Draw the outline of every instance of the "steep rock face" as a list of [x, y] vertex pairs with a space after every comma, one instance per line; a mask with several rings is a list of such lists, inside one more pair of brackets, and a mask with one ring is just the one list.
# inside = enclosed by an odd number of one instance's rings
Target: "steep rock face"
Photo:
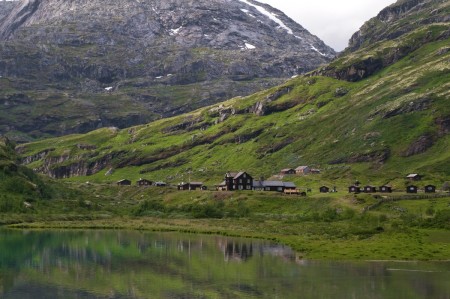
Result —
[[[26, 0], [19, 3], [0, 25], [0, 76], [10, 79], [9, 87], [24, 90], [43, 90], [47, 93], [80, 97], [109, 93], [117, 96], [119, 101], [125, 97], [135, 105], [132, 114], [137, 110], [142, 112], [144, 121], [180, 113], [235, 96], [248, 94], [280, 83], [282, 79], [311, 70], [333, 58], [335, 52], [320, 40], [279, 11], [267, 5], [250, 0], [200, 0], [196, 1], [176, 0], [119, 1], [79, 0]], [[59, 125], [67, 132], [78, 132], [80, 127], [95, 128], [103, 122], [97, 120], [104, 118], [97, 113], [91, 117], [96, 119], [96, 124], [81, 118], [76, 126]], [[108, 117], [107, 125], [120, 125], [113, 122], [115, 117]], [[12, 124], [16, 130], [21, 131], [20, 124]], [[102, 108], [113, 111], [113, 107], [107, 106]], [[126, 110], [129, 105], [125, 104], [121, 108]], [[48, 130], [42, 129], [46, 133], [55, 134]], [[99, 107], [93, 102], [94, 110]]]

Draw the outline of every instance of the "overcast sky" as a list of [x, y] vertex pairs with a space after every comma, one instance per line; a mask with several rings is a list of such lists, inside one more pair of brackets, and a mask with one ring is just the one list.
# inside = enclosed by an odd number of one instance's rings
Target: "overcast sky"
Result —
[[343, 50], [347, 45], [351, 35], [359, 29], [366, 21], [375, 16], [385, 7], [397, 1], [395, 0], [256, 0], [260, 2], [266, 3], [282, 11], [313, 34], [321, 38], [324, 42], [338, 51]]

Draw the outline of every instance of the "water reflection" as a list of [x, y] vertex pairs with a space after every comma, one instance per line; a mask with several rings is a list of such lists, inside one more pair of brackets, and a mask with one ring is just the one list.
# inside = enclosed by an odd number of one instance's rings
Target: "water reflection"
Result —
[[383, 263], [379, 262], [357, 263], [305, 261], [297, 258], [295, 253], [290, 248], [262, 241], [222, 237], [114, 231], [27, 232], [0, 230], [0, 298], [213, 298], [446, 298], [450, 298], [449, 273], [450, 263]]

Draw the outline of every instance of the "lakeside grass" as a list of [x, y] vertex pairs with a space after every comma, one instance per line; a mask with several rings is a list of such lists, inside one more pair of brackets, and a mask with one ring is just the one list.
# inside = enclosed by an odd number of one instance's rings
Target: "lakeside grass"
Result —
[[[179, 191], [169, 188], [159, 188], [117, 187], [89, 184], [84, 187], [83, 193], [70, 199], [41, 201], [34, 203], [32, 209], [26, 213], [0, 215], [0, 224], [7, 228], [20, 229], [81, 229], [140, 230], [221, 235], [271, 240], [289, 246], [296, 251], [299, 257], [307, 259], [346, 260], [448, 260], [450, 256], [450, 233], [448, 217], [450, 202], [450, 196], [426, 199], [407, 199], [383, 202], [369, 194], [316, 194], [308, 197], [290, 196], [267, 192], [225, 192]], [[375, 204], [374, 209], [366, 210]]]

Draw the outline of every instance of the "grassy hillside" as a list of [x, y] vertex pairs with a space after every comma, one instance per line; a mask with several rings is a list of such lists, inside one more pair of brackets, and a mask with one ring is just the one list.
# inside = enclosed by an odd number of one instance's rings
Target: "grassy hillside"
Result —
[[[220, 182], [225, 172], [231, 170], [246, 170], [255, 177], [270, 177], [283, 168], [309, 165], [323, 170], [321, 175], [305, 177], [289, 177], [303, 187], [316, 187], [321, 184], [335, 185], [342, 189], [357, 179], [363, 183], [380, 184], [389, 183], [402, 190], [407, 183], [403, 178], [409, 173], [422, 173], [426, 181], [420, 184], [433, 183], [439, 187], [450, 178], [450, 107], [449, 103], [450, 91], [450, 38], [442, 38], [448, 30], [448, 23], [419, 29], [393, 40], [378, 43], [377, 49], [372, 49], [373, 53], [381, 53], [386, 48], [393, 49], [397, 45], [415, 44], [416, 40], [411, 36], [419, 36], [428, 31], [439, 37], [423, 44], [401, 59], [360, 81], [350, 82], [323, 76], [304, 76], [293, 79], [281, 86], [243, 98], [235, 98], [221, 104], [202, 108], [192, 113], [122, 130], [112, 128], [100, 129], [84, 135], [72, 135], [23, 145], [18, 149], [30, 167], [54, 177], [96, 182], [113, 182], [123, 178], [135, 180], [141, 177], [173, 183], [188, 179], [205, 181], [209, 186]], [[334, 64], [364, 61], [371, 52], [359, 50], [337, 60]]]

